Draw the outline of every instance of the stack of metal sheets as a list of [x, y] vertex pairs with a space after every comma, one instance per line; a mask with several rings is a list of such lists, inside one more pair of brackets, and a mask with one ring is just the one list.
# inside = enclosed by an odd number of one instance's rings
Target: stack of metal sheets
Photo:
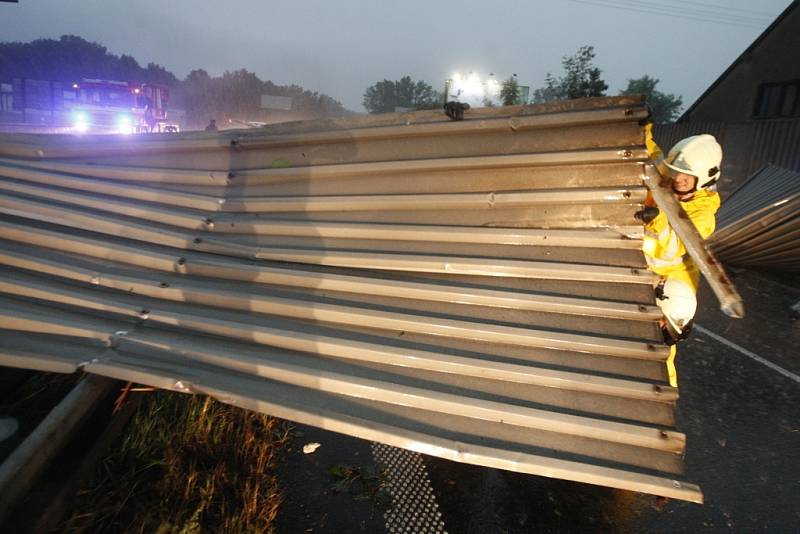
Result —
[[434, 111], [271, 126], [260, 130], [122, 138], [8, 136], [0, 140], [0, 364], [67, 372], [83, 371], [179, 391], [203, 393], [252, 410], [457, 461], [698, 501], [701, 490], [683, 478], [685, 436], [674, 427], [678, 391], [667, 384], [664, 364], [670, 349], [662, 343], [650, 274], [640, 252], [642, 231], [633, 216], [645, 198], [644, 102], [639, 97], [614, 97], [535, 106], [473, 110], [457, 123]]
[[718, 229], [710, 239], [711, 247], [719, 258], [730, 264], [794, 272], [800, 272], [800, 173], [768, 165], [752, 176], [725, 201], [718, 213]]

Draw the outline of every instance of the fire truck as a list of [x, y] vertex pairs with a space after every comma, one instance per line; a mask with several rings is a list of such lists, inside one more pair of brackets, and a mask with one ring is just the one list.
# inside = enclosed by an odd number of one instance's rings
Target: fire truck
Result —
[[178, 132], [178, 126], [168, 120], [166, 107], [169, 100], [169, 91], [167, 87], [155, 84], [137, 84], [123, 81], [86, 79], [70, 84], [30, 79], [15, 79], [12, 84], [0, 84], [0, 131], [38, 131], [56, 133], [100, 133], [127, 134], [151, 132]]
[[169, 90], [164, 86], [153, 84], [134, 84], [122, 81], [85, 79], [72, 85], [73, 92], [64, 91], [64, 109], [70, 114], [73, 130], [77, 133], [116, 133], [125, 134], [149, 132], [178, 132], [178, 126], [167, 121], [166, 105], [169, 99]]

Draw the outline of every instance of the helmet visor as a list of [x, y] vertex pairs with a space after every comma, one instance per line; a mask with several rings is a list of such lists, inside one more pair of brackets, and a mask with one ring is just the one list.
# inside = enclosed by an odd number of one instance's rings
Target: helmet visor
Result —
[[697, 172], [691, 168], [691, 167], [686, 161], [682, 152], [679, 152], [671, 158], [666, 158], [662, 161], [665, 168], [665, 174], [672, 178], [679, 173], [692, 175], [699, 178]]

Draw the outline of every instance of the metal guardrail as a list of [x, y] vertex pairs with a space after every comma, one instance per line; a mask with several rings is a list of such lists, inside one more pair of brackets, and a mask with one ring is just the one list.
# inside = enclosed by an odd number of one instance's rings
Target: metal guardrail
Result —
[[699, 488], [683, 477], [685, 436], [674, 427], [677, 389], [668, 386], [665, 363], [670, 351], [661, 338], [650, 273], [641, 254], [642, 229], [633, 217], [645, 195], [644, 103], [639, 97], [614, 97], [535, 106], [471, 110], [463, 122], [451, 122], [436, 111], [271, 126], [258, 131], [129, 138], [0, 137], [0, 364], [60, 370], [73, 369], [174, 390], [207, 394], [245, 408], [453, 460], [697, 501], [703, 499]]
[[4, 523], [40, 477], [80, 430], [81, 426], [97, 407], [101, 400], [114, 389], [116, 382], [102, 377], [91, 376], [81, 381], [66, 397], [65, 396], [33, 431], [0, 465], [0, 492], [3, 497], [0, 501], [0, 524]]

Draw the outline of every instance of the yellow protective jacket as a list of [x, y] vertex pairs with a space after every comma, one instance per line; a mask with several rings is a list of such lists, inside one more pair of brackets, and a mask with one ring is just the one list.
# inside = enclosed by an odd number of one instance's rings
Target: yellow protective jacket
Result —
[[[687, 255], [685, 247], [668, 222], [663, 211], [658, 216], [644, 226], [645, 233], [643, 247], [643, 251], [649, 267], [656, 274], [665, 278], [679, 278], [690, 284], [697, 291], [699, 280], [699, 273], [692, 259]], [[681, 206], [695, 226], [701, 236], [705, 239], [712, 234], [715, 228], [716, 220], [715, 215], [720, 206], [720, 198], [718, 193], [703, 189], [696, 191], [692, 199], [680, 202]]]

